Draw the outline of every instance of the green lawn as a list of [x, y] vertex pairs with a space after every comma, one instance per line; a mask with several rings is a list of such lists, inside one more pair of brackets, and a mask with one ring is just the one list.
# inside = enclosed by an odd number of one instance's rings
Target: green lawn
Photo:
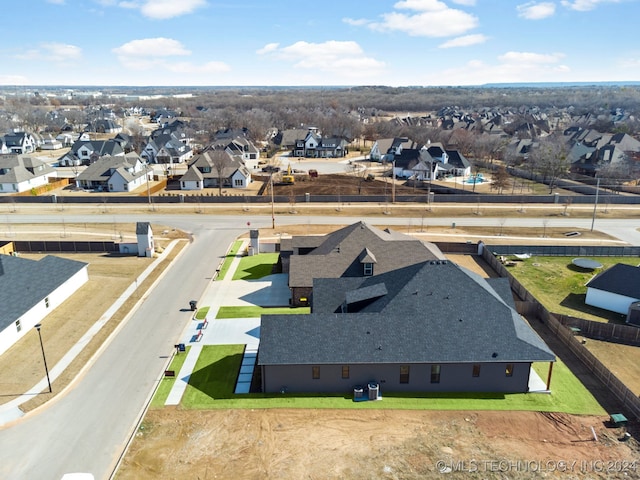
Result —
[[[353, 402], [351, 392], [333, 395], [321, 394], [234, 394], [235, 382], [240, 368], [244, 345], [224, 345], [220, 346], [204, 346], [182, 400], [182, 407], [189, 409], [238, 408], [325, 408], [354, 409], [414, 409], [437, 410], [504, 410], [549, 411], [576, 414], [602, 415], [606, 413], [593, 397], [562, 362], [556, 362], [553, 370], [551, 394], [493, 394], [487, 393], [393, 394], [382, 391], [383, 400], [374, 402]], [[546, 380], [548, 364], [534, 365], [542, 378]]]
[[[151, 403], [151, 408], [160, 408], [164, 407], [165, 402], [177, 378], [165, 377], [161, 381], [155, 393]], [[181, 352], [176, 354], [167, 369], [172, 370], [178, 375], [187, 356], [191, 347], [187, 346], [185, 352]]]
[[228, 272], [232, 261], [233, 261], [243, 243], [242, 241], [237, 241], [233, 243], [231, 248], [227, 254], [225, 259], [221, 267], [216, 280], [223, 280]]
[[198, 310], [195, 317], [197, 321], [198, 320], [203, 320], [206, 318], [208, 311], [209, 313], [210, 307], [208, 306], [206, 306], [199, 309]]
[[259, 279], [271, 274], [274, 266], [277, 262], [279, 254], [277, 253], [265, 253], [261, 254], [242, 257], [239, 265], [232, 278], [234, 280], [254, 280]]
[[586, 295], [586, 283], [597, 273], [617, 263], [638, 265], [638, 257], [587, 257], [603, 264], [603, 269], [592, 271], [588, 271], [575, 266], [571, 262], [573, 257], [534, 257], [518, 262], [516, 266], [508, 268], [510, 272], [550, 312], [563, 314], [598, 321], [624, 323], [625, 316], [589, 306], [584, 303]]
[[298, 307], [294, 308], [290, 307], [271, 307], [249, 306], [223, 306], [219, 308], [216, 319], [245, 318], [257, 318], [264, 314], [306, 314], [310, 313], [310, 307]]

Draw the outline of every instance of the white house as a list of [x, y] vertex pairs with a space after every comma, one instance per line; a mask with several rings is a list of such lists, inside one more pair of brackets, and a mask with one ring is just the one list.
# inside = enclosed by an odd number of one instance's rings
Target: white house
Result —
[[88, 263], [65, 259], [49, 255], [37, 261], [9, 255], [0, 255], [0, 355], [7, 350], [37, 324], [43, 321], [48, 314], [72, 295], [84, 284], [88, 281]]
[[181, 190], [200, 190], [204, 188], [217, 188], [222, 181], [222, 188], [245, 188], [252, 182], [251, 173], [244, 164], [240, 156], [233, 156], [225, 149], [220, 148], [217, 152], [224, 152], [224, 156], [219, 159], [215, 157], [214, 153], [216, 150], [212, 148], [200, 154], [196, 155], [190, 163], [187, 171], [180, 179], [180, 186]]
[[42, 185], [46, 185], [49, 181], [49, 177], [57, 177], [57, 172], [52, 167], [36, 158], [25, 155], [5, 155], [0, 157], [0, 193], [16, 193], [23, 192]]
[[153, 179], [153, 171], [134, 153], [130, 153], [123, 157], [115, 157], [109, 156], [101, 157], [96, 161], [90, 165], [76, 177], [76, 184], [79, 188], [115, 192], [130, 192], [147, 184], [147, 182]]
[[640, 300], [640, 267], [618, 263], [597, 275], [588, 282], [585, 303], [589, 305], [625, 315], [627, 315], [631, 304]]

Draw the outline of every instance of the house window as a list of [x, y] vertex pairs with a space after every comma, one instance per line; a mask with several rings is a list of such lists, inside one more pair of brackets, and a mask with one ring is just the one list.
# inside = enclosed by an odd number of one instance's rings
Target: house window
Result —
[[431, 383], [440, 383], [441, 366], [438, 364], [431, 366]]
[[241, 179], [235, 179], [234, 182], [234, 186], [237, 187], [242, 187], [243, 185], [243, 180]]
[[371, 263], [364, 263], [364, 276], [372, 276], [373, 274], [373, 264]]
[[349, 370], [349, 366], [342, 366], [342, 379], [349, 379], [350, 374]]
[[19, 321], [18, 319], [15, 323], [15, 325], [18, 333], [19, 332], [20, 332], [22, 328], [21, 323], [20, 319]]
[[400, 368], [400, 376], [399, 383], [401, 383], [405, 384], [409, 383], [409, 375], [410, 369], [409, 365], [401, 365]]
[[45, 297], [44, 302], [45, 300], [45, 307], [48, 308], [49, 308], [50, 304], [49, 303], [49, 297]]
[[480, 375], [481, 365], [479, 364], [474, 364], [473, 366], [472, 373], [472, 377], [479, 377]]
[[318, 366], [312, 366], [312, 379], [320, 379], [320, 367]]
[[506, 366], [505, 373], [506, 377], [510, 377], [513, 376], [513, 371], [514, 365], [512, 364], [507, 364]]

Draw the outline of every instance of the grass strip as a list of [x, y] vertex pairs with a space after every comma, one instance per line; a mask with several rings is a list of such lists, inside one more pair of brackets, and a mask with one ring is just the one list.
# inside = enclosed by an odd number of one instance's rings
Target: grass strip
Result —
[[205, 319], [208, 312], [209, 312], [210, 308], [209, 306], [206, 306], [199, 309], [198, 310], [195, 317], [197, 321], [198, 320], [203, 320]]
[[[163, 408], [170, 392], [174, 385], [177, 377], [163, 377], [155, 393], [150, 405], [150, 408]], [[185, 352], [176, 353], [173, 358], [167, 370], [173, 370], [177, 376], [178, 375], [186, 359], [191, 347], [187, 346]]]
[[215, 280], [223, 280], [228, 272], [232, 262], [237, 254], [243, 243], [242, 241], [237, 241], [233, 243], [231, 248], [228, 252]]
[[216, 319], [249, 318], [258, 318], [264, 314], [310, 314], [310, 307], [271, 307], [249, 306], [223, 306], [219, 308]]

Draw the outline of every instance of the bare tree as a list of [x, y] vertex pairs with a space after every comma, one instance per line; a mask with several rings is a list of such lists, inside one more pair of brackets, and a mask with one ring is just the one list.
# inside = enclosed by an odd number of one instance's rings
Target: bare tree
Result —
[[501, 165], [493, 172], [492, 177], [491, 188], [497, 190], [498, 194], [502, 194], [503, 190], [509, 186], [510, 177], [504, 165]]
[[224, 173], [227, 166], [230, 162], [230, 158], [226, 151], [221, 148], [216, 148], [209, 153], [213, 168], [217, 175], [218, 187], [220, 197], [222, 194], [222, 190], [225, 177]]
[[531, 161], [535, 170], [543, 176], [543, 181], [547, 181], [550, 189], [549, 193], [553, 193], [553, 191], [556, 186], [557, 180], [567, 174], [570, 166], [569, 149], [567, 142], [561, 135], [555, 135], [542, 138], [539, 141], [539, 146], [530, 152], [529, 161]]

